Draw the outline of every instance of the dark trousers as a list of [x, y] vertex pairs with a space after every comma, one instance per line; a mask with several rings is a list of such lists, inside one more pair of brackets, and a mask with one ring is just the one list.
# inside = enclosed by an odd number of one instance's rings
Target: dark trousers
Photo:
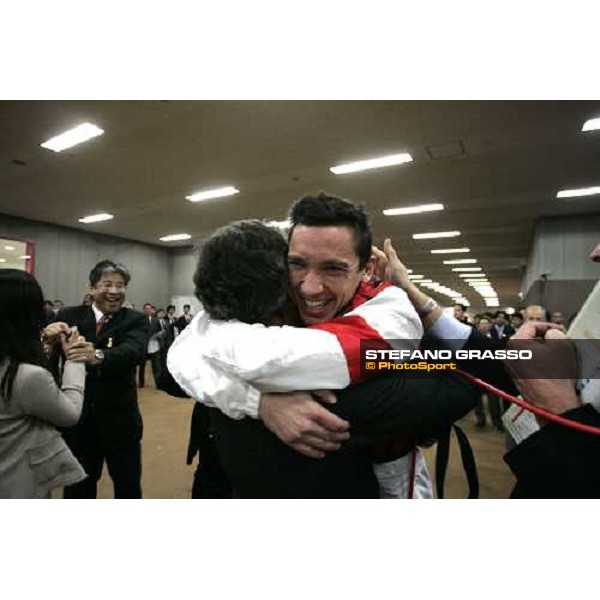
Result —
[[147, 354], [143, 362], [139, 364], [138, 371], [138, 387], [145, 387], [145, 369], [146, 363], [148, 359], [151, 361], [151, 365], [153, 377], [156, 385], [157, 381], [159, 381], [159, 378], [161, 370], [161, 358], [160, 350], [156, 352], [151, 354]]
[[140, 441], [136, 440], [125, 446], [117, 448], [105, 448], [94, 427], [86, 426], [84, 435], [65, 435], [68, 444], [88, 475], [84, 480], [76, 484], [64, 487], [64, 499], [94, 499], [97, 495], [97, 483], [101, 477], [104, 461], [106, 461], [109, 474], [113, 482], [114, 497], [118, 499], [138, 499], [142, 497], [141, 486], [141, 446]]
[[196, 401], [193, 409], [186, 463], [192, 465], [195, 455], [198, 455], [198, 465], [194, 475], [192, 490], [192, 499], [213, 498], [231, 498], [233, 494], [232, 486], [221, 464], [210, 419], [210, 409]]
[[[495, 395], [487, 394], [487, 402], [491, 420], [494, 426], [498, 427], [502, 427], [502, 422], [501, 418], [504, 411], [503, 403], [501, 398]], [[484, 408], [483, 394], [479, 394], [477, 402], [474, 410], [478, 422], [484, 424], [486, 420], [485, 407]]]

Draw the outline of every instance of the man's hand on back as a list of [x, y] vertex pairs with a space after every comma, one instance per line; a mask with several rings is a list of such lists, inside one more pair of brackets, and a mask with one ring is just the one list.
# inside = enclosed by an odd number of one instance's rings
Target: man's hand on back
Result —
[[[338, 450], [342, 442], [349, 439], [349, 424], [326, 409], [314, 399], [310, 392], [293, 392], [284, 394], [274, 394], [266, 393], [261, 395], [258, 413], [264, 424], [284, 442], [295, 450], [307, 456], [314, 458], [323, 458], [326, 451]], [[329, 402], [333, 399], [324, 392], [315, 392], [321, 399]]]

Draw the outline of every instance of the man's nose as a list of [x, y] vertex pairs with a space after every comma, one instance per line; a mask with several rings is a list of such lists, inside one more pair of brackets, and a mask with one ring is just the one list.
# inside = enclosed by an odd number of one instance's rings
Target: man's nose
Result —
[[598, 244], [591, 253], [590, 255], [590, 259], [595, 262], [600, 262], [600, 244]]
[[316, 271], [308, 270], [306, 274], [301, 283], [301, 292], [305, 295], [309, 296], [316, 295], [320, 294], [323, 290], [323, 285], [321, 277]]

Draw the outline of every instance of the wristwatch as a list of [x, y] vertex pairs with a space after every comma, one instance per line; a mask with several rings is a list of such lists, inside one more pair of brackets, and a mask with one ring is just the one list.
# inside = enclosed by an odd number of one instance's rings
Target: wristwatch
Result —
[[99, 349], [96, 349], [95, 352], [95, 356], [96, 360], [100, 363], [104, 360], [105, 356], [103, 351]]
[[436, 301], [430, 298], [426, 304], [421, 308], [417, 310], [418, 316], [423, 317], [430, 313], [436, 308], [438, 307], [438, 305]]

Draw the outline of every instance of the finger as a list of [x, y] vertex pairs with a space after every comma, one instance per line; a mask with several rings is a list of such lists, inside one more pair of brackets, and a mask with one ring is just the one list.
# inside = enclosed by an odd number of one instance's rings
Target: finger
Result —
[[[303, 441], [308, 438], [314, 437], [329, 442], [339, 443], [348, 440], [350, 437], [348, 430], [333, 429], [319, 423], [319, 415], [310, 415], [305, 422], [297, 441]], [[324, 412], [336, 416], [324, 409], [323, 409]], [[339, 420], [343, 423], [347, 423], [345, 421]]]
[[325, 452], [312, 448], [312, 447], [302, 443], [295, 443], [290, 445], [293, 449], [306, 456], [313, 458], [325, 458]]
[[325, 452], [339, 450], [341, 446], [341, 442], [332, 441], [320, 439], [319, 437], [307, 436], [303, 438], [303, 443], [308, 446], [315, 450], [320, 450]]
[[[517, 339], [532, 339], [536, 337], [543, 337], [546, 332], [550, 330], [559, 330], [560, 326], [556, 324], [544, 322], [527, 322], [519, 328], [516, 333], [511, 339], [517, 337]], [[528, 337], [521, 337], [526, 336]]]
[[560, 330], [560, 328], [556, 329], [549, 329], [545, 334], [544, 338], [547, 339], [558, 339], [562, 340], [569, 339], [567, 335]]
[[313, 417], [314, 422], [322, 427], [326, 431], [329, 433], [343, 434], [347, 433], [350, 427], [349, 423], [330, 412], [325, 409], [322, 410], [324, 411], [316, 413]]
[[311, 393], [322, 401], [329, 404], [333, 404], [337, 402], [337, 397], [332, 391], [328, 390], [316, 390]]
[[387, 260], [385, 253], [376, 246], [374, 244], [372, 247], [372, 254], [379, 260]]
[[74, 349], [77, 348], [90, 348], [91, 343], [86, 341], [85, 338], [80, 338], [82, 339], [77, 339], [72, 342], [70, 346], [70, 347]]
[[384, 251], [386, 256], [388, 260], [392, 261], [393, 260], [398, 260], [398, 257], [396, 252], [392, 244], [391, 238], [386, 238], [384, 242]]

